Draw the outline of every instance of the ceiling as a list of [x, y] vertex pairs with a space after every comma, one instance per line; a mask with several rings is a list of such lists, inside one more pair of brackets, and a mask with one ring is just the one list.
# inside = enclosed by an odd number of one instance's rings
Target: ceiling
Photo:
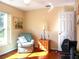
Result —
[[70, 5], [75, 5], [75, 0], [30, 0], [32, 1], [28, 4], [25, 4], [23, 0], [0, 0], [0, 2], [2, 2], [17, 8], [25, 11], [30, 10], [41, 8], [47, 8], [45, 6], [49, 4], [50, 3], [55, 7], [59, 6]]

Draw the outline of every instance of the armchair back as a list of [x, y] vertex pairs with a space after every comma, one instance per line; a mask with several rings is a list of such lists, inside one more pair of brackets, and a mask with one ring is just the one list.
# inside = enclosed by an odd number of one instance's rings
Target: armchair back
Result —
[[26, 38], [27, 42], [31, 42], [32, 39], [33, 41], [32, 34], [30, 33], [20, 33], [19, 37], [22, 36], [24, 36]]

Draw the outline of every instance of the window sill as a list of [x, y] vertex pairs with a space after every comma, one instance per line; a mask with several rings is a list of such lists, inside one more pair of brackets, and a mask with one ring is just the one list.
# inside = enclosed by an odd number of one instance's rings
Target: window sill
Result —
[[8, 43], [6, 42], [0, 42], [0, 47], [6, 46]]

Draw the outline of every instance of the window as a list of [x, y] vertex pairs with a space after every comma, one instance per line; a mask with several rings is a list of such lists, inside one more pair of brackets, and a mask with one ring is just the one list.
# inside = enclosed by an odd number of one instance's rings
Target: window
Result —
[[7, 42], [7, 38], [8, 40], [10, 36], [7, 35], [10, 35], [10, 30], [9, 32], [10, 26], [9, 28], [10, 23], [9, 25], [7, 24], [11, 22], [8, 22], [9, 18], [8, 16], [10, 16], [8, 14], [4, 12], [0, 12], [0, 44], [1, 46], [6, 45], [9, 40]]

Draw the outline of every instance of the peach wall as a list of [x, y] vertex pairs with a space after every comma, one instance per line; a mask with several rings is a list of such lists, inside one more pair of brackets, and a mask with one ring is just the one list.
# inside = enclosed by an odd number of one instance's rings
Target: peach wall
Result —
[[[0, 11], [1, 11], [5, 12], [11, 15], [11, 25], [10, 23], [11, 27], [11, 34], [12, 32], [11, 37], [12, 35], [11, 39], [11, 43], [8, 44], [8, 45], [0, 47], [0, 55], [10, 51], [16, 48], [16, 41], [18, 33], [19, 33], [23, 30], [18, 30], [14, 28], [13, 21], [14, 20], [13, 17], [22, 17], [23, 19], [24, 15], [24, 12], [20, 10], [5, 4], [0, 2]], [[10, 39], [7, 40], [10, 41]]]
[[50, 43], [50, 48], [53, 49], [57, 49], [58, 47], [58, 39], [57, 41], [58, 37], [58, 17], [61, 12], [63, 12], [63, 8], [61, 7], [56, 8], [52, 9], [49, 13], [48, 10], [49, 9], [40, 9], [29, 11], [28, 10], [25, 14], [26, 19], [24, 21], [24, 30], [25, 32], [29, 32], [33, 33], [33, 34], [35, 37], [35, 41], [36, 41], [41, 38], [41, 35], [40, 34], [43, 30], [43, 24], [44, 26], [44, 23], [47, 28], [47, 30], [49, 34], [49, 38], [51, 42]]
[[[78, 9], [79, 4], [79, 0], [76, 0], [76, 18], [78, 22], [79, 18], [79, 9], [78, 11], [79, 7]], [[77, 29], [77, 49], [79, 52], [79, 25], [78, 23], [76, 27]]]

